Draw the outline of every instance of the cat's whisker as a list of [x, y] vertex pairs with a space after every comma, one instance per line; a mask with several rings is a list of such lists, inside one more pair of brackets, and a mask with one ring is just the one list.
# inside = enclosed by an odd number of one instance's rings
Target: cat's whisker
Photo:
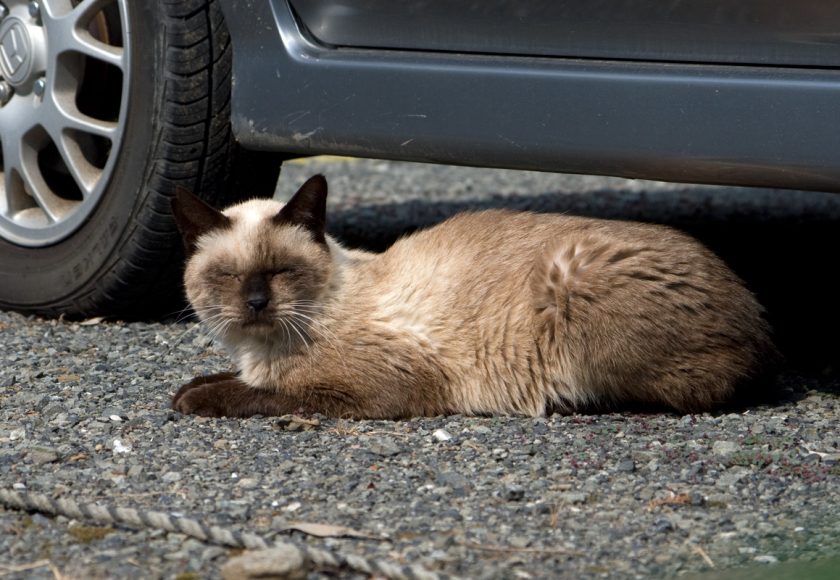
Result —
[[[338, 358], [346, 373], [348, 369], [343, 357], [342, 353], [335, 343], [336, 337], [334, 333], [321, 321], [301, 312], [302, 307], [306, 307], [302, 302], [311, 302], [315, 308], [309, 313], [316, 314], [321, 314], [322, 308], [321, 304], [311, 301], [297, 301], [291, 303], [292, 308], [283, 311], [284, 317], [283, 319], [288, 321], [292, 324], [293, 328], [306, 324], [307, 330], [314, 333], [319, 337], [337, 354]], [[314, 397], [314, 390], [309, 390], [303, 403], [307, 403]]]
[[312, 330], [317, 330], [316, 325], [318, 321], [313, 320], [305, 315], [298, 313], [291, 313], [286, 317], [290, 320], [294, 322], [303, 330], [309, 331]]
[[306, 336], [308, 335], [303, 334], [293, 320], [288, 317], [282, 317], [277, 319], [281, 323], [286, 335], [285, 345], [289, 352], [293, 350], [297, 341], [295, 337], [295, 333], [299, 337], [305, 347], [309, 346]]
[[202, 320], [205, 326], [206, 332], [214, 341], [220, 339], [224, 335], [235, 320], [228, 311], [229, 309], [224, 305], [216, 305], [206, 307], [201, 309]]
[[[171, 344], [166, 354], [170, 354], [179, 344], [181, 344], [185, 337], [191, 333], [198, 331], [202, 328], [202, 324], [195, 324], [181, 332]], [[202, 317], [207, 311], [217, 309], [221, 310], [225, 307], [222, 306], [203, 306], [200, 311], [196, 311], [197, 315], [199, 312]], [[185, 314], [192, 308], [188, 306], [180, 310], [180, 313]], [[210, 319], [218, 315], [214, 314], [207, 317], [206, 316], [203, 321], [206, 325], [206, 320]], [[176, 323], [180, 322], [179, 318]]]
[[271, 345], [270, 337], [271, 338], [269, 333], [265, 333], [263, 336], [263, 340], [265, 348], [269, 349]]
[[316, 306], [323, 309], [324, 304], [320, 301], [305, 299], [297, 299], [289, 303], [290, 306], [298, 307], [299, 306]]
[[225, 312], [220, 311], [210, 314], [203, 312], [201, 318], [203, 324], [207, 326], [211, 326], [218, 321], [222, 320], [226, 320], [230, 318]]
[[218, 320], [230, 318], [229, 314], [226, 307], [222, 305], [205, 307], [198, 312], [200, 320], [206, 325], [211, 325]]
[[303, 319], [312, 330], [320, 333], [320, 334], [328, 343], [338, 338], [332, 330], [325, 324], [321, 321], [296, 311], [293, 316]]
[[284, 311], [293, 312], [302, 312], [310, 314], [322, 314], [324, 309], [323, 305], [314, 304], [314, 305], [299, 304], [295, 303], [291, 303], [284, 306]]
[[335, 333], [321, 321], [298, 312], [294, 312], [290, 315], [305, 319], [309, 331], [313, 332], [317, 337], [322, 338], [325, 344], [335, 352], [345, 370], [348, 370], [345, 362], [342, 351], [338, 346], [339, 340]]
[[187, 304], [187, 305], [180, 309], [171, 312], [164, 315], [164, 319], [172, 316], [176, 317], [174, 323], [177, 324], [182, 322], [187, 319], [192, 311], [193, 311], [191, 305]]
[[291, 327], [298, 335], [303, 343], [304, 346], [309, 346], [309, 342], [307, 340], [305, 336], [305, 329], [299, 327], [296, 323], [294, 318], [287, 318], [286, 320], [288, 321]]
[[223, 331], [227, 330], [228, 326], [233, 323], [230, 319], [224, 318], [220, 318], [212, 323], [207, 329], [207, 333], [214, 339], [219, 338]]
[[320, 322], [316, 319], [315, 319], [308, 314], [300, 312], [299, 310], [291, 309], [293, 310], [282, 311], [282, 314], [288, 316], [298, 316], [305, 319], [309, 322]]
[[229, 317], [222, 313], [205, 318], [202, 322], [205, 327], [212, 327], [219, 322], [224, 321], [229, 319]]
[[284, 319], [281, 319], [286, 336], [286, 344], [287, 348], [291, 348], [292, 344], [292, 337], [291, 332], [288, 326], [288, 322]]
[[172, 342], [169, 346], [169, 348], [166, 352], [166, 354], [170, 354], [183, 340], [187, 335], [199, 329], [200, 328], [199, 324], [183, 330]]

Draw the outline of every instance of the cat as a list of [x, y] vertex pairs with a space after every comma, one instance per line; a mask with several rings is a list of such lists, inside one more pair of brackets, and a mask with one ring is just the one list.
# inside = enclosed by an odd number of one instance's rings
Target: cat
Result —
[[286, 204], [266, 199], [249, 200], [219, 212], [188, 192], [179, 192], [171, 204], [188, 256], [184, 277], [186, 295], [198, 317], [231, 353], [239, 372], [196, 377], [174, 395], [173, 408], [185, 414], [246, 417], [258, 414], [319, 413], [333, 417], [388, 419], [447, 414], [540, 416], [547, 413], [642, 406], [686, 413], [713, 410], [745, 391], [775, 354], [762, 307], [739, 279], [719, 258], [691, 237], [665, 226], [502, 210], [461, 213], [440, 224], [404, 237], [380, 254], [345, 248], [325, 232], [327, 181], [318, 174], [308, 180]]

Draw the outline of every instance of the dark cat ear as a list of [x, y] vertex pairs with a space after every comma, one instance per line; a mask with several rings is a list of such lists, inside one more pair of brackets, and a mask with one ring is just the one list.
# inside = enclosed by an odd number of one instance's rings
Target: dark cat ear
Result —
[[203, 201], [191, 192], [179, 187], [176, 191], [171, 204], [176, 223], [182, 235], [186, 255], [188, 259], [196, 250], [196, 242], [199, 236], [212, 230], [229, 227], [231, 222], [229, 218]]
[[326, 213], [327, 182], [324, 176], [319, 174], [312, 177], [306, 181], [289, 201], [272, 220], [277, 225], [289, 224], [300, 225], [310, 232], [316, 242], [326, 245], [325, 231]]

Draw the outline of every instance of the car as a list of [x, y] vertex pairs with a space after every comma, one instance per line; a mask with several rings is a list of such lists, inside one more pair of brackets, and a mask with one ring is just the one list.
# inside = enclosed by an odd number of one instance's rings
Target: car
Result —
[[48, 315], [133, 317], [168, 312], [180, 299], [181, 247], [168, 204], [177, 189], [192, 190], [214, 206], [246, 197], [271, 196], [284, 158], [328, 154], [454, 164], [624, 176], [672, 181], [840, 191], [840, 57], [835, 38], [840, 25], [840, 4], [810, 0], [792, 4], [783, 0], [664, 2], [656, 0], [494, 0], [456, 3], [439, 0], [182, 0], [2, 0], [0, 7], [0, 162], [0, 307]]

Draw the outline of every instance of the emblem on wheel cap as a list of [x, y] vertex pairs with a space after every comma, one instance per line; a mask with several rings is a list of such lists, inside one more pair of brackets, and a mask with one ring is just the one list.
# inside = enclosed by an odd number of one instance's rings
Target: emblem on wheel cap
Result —
[[32, 47], [28, 31], [24, 23], [14, 16], [5, 20], [0, 28], [0, 71], [7, 82], [13, 85], [17, 85], [26, 80], [31, 72], [32, 64]]

